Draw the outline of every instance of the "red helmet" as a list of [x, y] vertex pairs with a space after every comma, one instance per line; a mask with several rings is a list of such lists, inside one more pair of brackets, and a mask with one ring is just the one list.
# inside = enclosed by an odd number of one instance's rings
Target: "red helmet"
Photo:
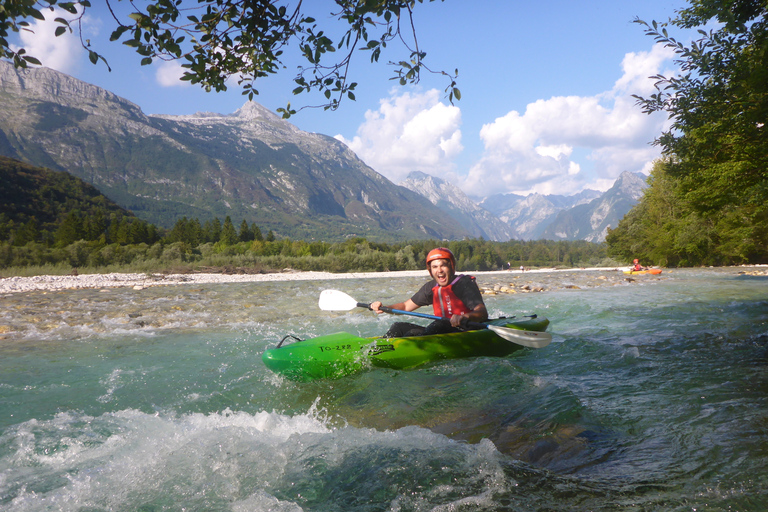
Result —
[[[438, 259], [446, 259], [450, 261], [451, 268], [454, 273], [456, 264], [455, 258], [453, 254], [449, 249], [443, 247], [439, 247], [434, 249], [429, 252], [426, 258], [426, 265], [428, 270], [432, 261]], [[431, 270], [430, 273], [431, 276]]]
[[633, 262], [634, 263], [639, 263], [639, 260], [638, 259], [634, 259]]

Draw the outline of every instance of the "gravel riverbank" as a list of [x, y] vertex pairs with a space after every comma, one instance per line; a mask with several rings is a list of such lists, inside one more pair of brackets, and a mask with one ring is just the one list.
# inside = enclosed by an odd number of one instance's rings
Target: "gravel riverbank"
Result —
[[[173, 274], [121, 273], [51, 276], [11, 277], [0, 279], [0, 294], [71, 289], [132, 287], [136, 290], [152, 286], [161, 286], [191, 284], [228, 283], [286, 281], [357, 279], [403, 277], [428, 277], [426, 270], [386, 272], [362, 272], [342, 273], [287, 271], [282, 272], [259, 274], [227, 274], [219, 273]], [[476, 276], [495, 275], [499, 276], [521, 274], [532, 274], [546, 272], [571, 272], [590, 271], [615, 272], [622, 269], [591, 268], [587, 269], [568, 269], [564, 270], [546, 269], [528, 270], [524, 272], [517, 270], [512, 270], [481, 272], [471, 272]]]

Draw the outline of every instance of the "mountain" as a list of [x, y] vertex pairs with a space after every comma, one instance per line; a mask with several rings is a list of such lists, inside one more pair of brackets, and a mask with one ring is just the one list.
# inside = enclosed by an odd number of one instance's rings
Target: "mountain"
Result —
[[598, 198], [587, 203], [578, 205], [570, 209], [560, 211], [555, 218], [543, 231], [541, 238], [555, 240], [585, 240], [593, 242], [604, 242], [609, 227], [616, 227], [623, 216], [639, 201], [648, 185], [643, 174], [625, 171], [621, 174], [612, 187]]
[[527, 196], [523, 196], [512, 194], [498, 194], [487, 197], [479, 205], [492, 212], [513, 229], [516, 237], [525, 240], [541, 239], [545, 229], [557, 216], [560, 212], [590, 201], [600, 196], [600, 192], [594, 190], [586, 189], [572, 196], [531, 194]]
[[[452, 216], [465, 219], [464, 226], [473, 233], [488, 226], [499, 226], [494, 217], [511, 228], [511, 237], [527, 240], [545, 239], [556, 240], [585, 240], [593, 242], [604, 242], [608, 227], [616, 227], [619, 221], [641, 198], [647, 185], [645, 181], [646, 177], [641, 173], [623, 172], [609, 191], [603, 192], [587, 189], [571, 196], [532, 194], [525, 196], [513, 194], [496, 194], [485, 198], [476, 204], [459, 190], [441, 180], [419, 173], [413, 174], [403, 185], [422, 194]], [[473, 205], [485, 214], [481, 221], [470, 216]], [[472, 206], [466, 206], [463, 201], [469, 202]], [[486, 237], [495, 241], [499, 238]]]
[[472, 237], [495, 241], [508, 241], [514, 237], [514, 231], [507, 225], [487, 210], [483, 209], [473, 201], [459, 188], [441, 179], [417, 171], [410, 173], [400, 185], [420, 194], [451, 217], [452, 221], [457, 223], [469, 232]]
[[0, 61], [0, 154], [53, 170], [66, 171], [90, 183], [122, 207], [159, 226], [171, 227], [181, 215], [204, 220], [229, 216], [238, 224], [242, 218], [276, 234], [298, 239], [339, 239], [359, 235], [374, 240], [404, 240], [421, 238], [462, 239], [470, 233], [458, 224], [444, 222], [444, 215], [435, 205], [416, 193], [392, 183], [366, 165], [341, 142], [321, 134], [303, 132], [255, 102], [248, 102], [234, 114], [199, 113], [187, 116], [147, 115], [136, 105], [105, 90], [44, 67], [17, 71], [10, 63]]

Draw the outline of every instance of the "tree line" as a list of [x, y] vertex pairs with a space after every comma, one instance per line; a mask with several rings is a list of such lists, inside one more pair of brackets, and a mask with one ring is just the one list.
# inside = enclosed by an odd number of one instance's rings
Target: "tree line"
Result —
[[[673, 77], [655, 76], [657, 92], [646, 98], [637, 97], [639, 105], [647, 113], [662, 111], [669, 115], [672, 125], [654, 142], [662, 148], [663, 157], [655, 163], [644, 197], [607, 236], [610, 255], [619, 258], [639, 257], [644, 263], [668, 266], [720, 265], [768, 262], [768, 50], [768, 2], [744, 0], [723, 1], [692, 0], [689, 7], [679, 11], [676, 18], [667, 23], [638, 21], [654, 39], [675, 52], [681, 72]], [[700, 38], [687, 44], [670, 36], [673, 27], [691, 28], [709, 25], [717, 28], [699, 31]]]
[[391, 244], [371, 241], [358, 237], [336, 242], [278, 239], [270, 229], [265, 236], [258, 226], [243, 220], [237, 229], [230, 217], [205, 221], [183, 217], [170, 230], [163, 230], [138, 219], [117, 214], [89, 216], [71, 211], [56, 228], [49, 231], [36, 228], [33, 220], [17, 225], [0, 215], [0, 268], [5, 276], [35, 273], [70, 273], [74, 267], [86, 272], [122, 271], [213, 271], [270, 272], [290, 268], [298, 270], [339, 272], [412, 270], [424, 268], [425, 255], [435, 246], [447, 246], [455, 253], [458, 271], [478, 271], [525, 267], [559, 267], [614, 266], [620, 264], [607, 257], [605, 244], [543, 240], [494, 242], [478, 239], [455, 241], [421, 240]]

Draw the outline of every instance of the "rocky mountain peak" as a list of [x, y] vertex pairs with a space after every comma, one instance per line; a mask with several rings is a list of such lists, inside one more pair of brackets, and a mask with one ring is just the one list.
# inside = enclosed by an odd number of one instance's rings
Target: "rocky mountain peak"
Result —
[[278, 123], [290, 124], [275, 113], [263, 106], [253, 101], [247, 101], [243, 106], [230, 116], [247, 122], [260, 121], [264, 121]]
[[644, 191], [647, 187], [646, 176], [641, 173], [635, 173], [627, 171], [623, 171], [612, 187], [613, 190], [637, 201], [643, 196]]
[[432, 203], [447, 213], [456, 222], [469, 231], [473, 236], [498, 241], [506, 241], [513, 238], [514, 232], [499, 219], [490, 212], [479, 206], [465, 194], [462, 190], [451, 183], [431, 175], [418, 171], [412, 171], [400, 185], [425, 197]]
[[[87, 99], [91, 101], [117, 103], [123, 108], [130, 111], [135, 115], [141, 113], [141, 109], [135, 104], [99, 87], [83, 82], [63, 73], [45, 67], [30, 67], [26, 69], [17, 69], [10, 62], [0, 61], [0, 90], [12, 92], [42, 101], [66, 104], [78, 100]], [[87, 109], [89, 105], [83, 105], [82, 108]]]

